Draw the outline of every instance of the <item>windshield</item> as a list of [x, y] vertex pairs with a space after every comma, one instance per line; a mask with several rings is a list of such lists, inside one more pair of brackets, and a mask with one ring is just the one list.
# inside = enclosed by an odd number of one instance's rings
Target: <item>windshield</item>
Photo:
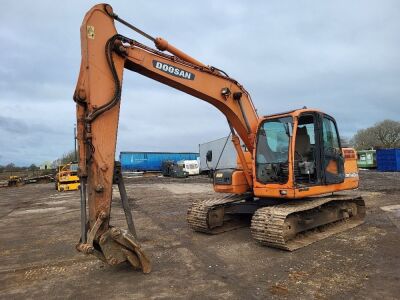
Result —
[[265, 121], [261, 126], [259, 130], [258, 136], [256, 156], [256, 161], [258, 164], [279, 163], [283, 163], [288, 161], [289, 142], [292, 131], [292, 126], [293, 126], [291, 117], [285, 117]]

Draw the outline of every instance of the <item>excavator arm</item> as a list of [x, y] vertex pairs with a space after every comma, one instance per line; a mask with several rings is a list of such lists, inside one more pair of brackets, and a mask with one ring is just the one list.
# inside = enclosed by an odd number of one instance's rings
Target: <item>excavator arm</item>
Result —
[[[150, 272], [150, 263], [134, 237], [134, 232], [113, 227], [109, 224], [111, 207], [113, 182], [119, 182], [121, 196], [126, 209], [127, 199], [120, 173], [115, 172], [115, 155], [123, 72], [125, 68], [155, 80], [210, 103], [225, 115], [232, 133], [232, 137], [248, 186], [253, 186], [252, 171], [246, 162], [245, 156], [241, 147], [239, 137], [247, 147], [249, 153], [253, 153], [255, 135], [259, 120], [249, 94], [238, 82], [216, 68], [207, 66], [184, 53], [160, 38], [155, 39], [117, 16], [108, 4], [95, 5], [86, 15], [81, 26], [81, 50], [82, 58], [79, 76], [74, 96], [77, 108], [77, 134], [79, 153], [79, 175], [81, 179], [81, 242], [76, 246], [78, 250], [88, 254], [94, 254], [104, 261], [112, 265], [126, 261], [146, 272]], [[158, 50], [146, 46], [134, 40], [118, 34], [114, 24], [115, 20], [124, 24], [152, 40]], [[88, 219], [86, 215], [86, 202], [88, 206]], [[169, 51], [169, 55], [161, 51]]]

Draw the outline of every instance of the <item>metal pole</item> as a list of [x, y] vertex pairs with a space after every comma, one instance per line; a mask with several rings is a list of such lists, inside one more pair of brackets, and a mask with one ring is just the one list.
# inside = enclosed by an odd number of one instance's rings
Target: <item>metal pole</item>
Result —
[[130, 232], [136, 239], [137, 237], [136, 232], [133, 220], [132, 214], [127, 195], [126, 190], [123, 179], [122, 171], [120, 162], [116, 161], [115, 163], [114, 172], [114, 183], [117, 183], [120, 194], [122, 205], [125, 215], [126, 221]]
[[87, 220], [86, 209], [86, 179], [82, 178], [80, 180], [80, 188], [81, 208], [81, 234], [82, 244], [85, 244], [87, 241], [87, 237], [86, 224]]
[[137, 238], [137, 236], [133, 220], [131, 209], [129, 204], [127, 195], [124, 183], [122, 179], [122, 174], [121, 176], [121, 180], [118, 181], [118, 187], [120, 192], [121, 200], [126, 219], [129, 231], [130, 231], [135, 238]]

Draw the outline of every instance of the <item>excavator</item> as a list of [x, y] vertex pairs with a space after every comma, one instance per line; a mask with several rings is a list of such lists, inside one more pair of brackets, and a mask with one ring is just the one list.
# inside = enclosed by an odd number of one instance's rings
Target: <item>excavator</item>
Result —
[[[79, 163], [78, 171], [81, 187], [81, 238], [76, 247], [78, 251], [94, 255], [111, 265], [128, 262], [135, 268], [147, 273], [151, 271], [150, 260], [138, 242], [119, 163], [114, 161], [115, 156], [123, 74], [125, 68], [207, 102], [217, 109], [226, 117], [234, 146], [237, 152], [237, 165], [235, 169], [217, 170], [214, 175], [214, 190], [220, 195], [206, 200], [194, 202], [187, 211], [188, 226], [195, 231], [212, 234], [216, 234], [242, 226], [243, 216], [251, 216], [251, 233], [254, 239], [263, 245], [292, 251], [363, 223], [366, 211], [364, 201], [356, 191], [359, 181], [355, 150], [342, 147], [336, 122], [333, 117], [321, 111], [305, 107], [285, 112], [263, 116], [259, 116], [247, 91], [241, 84], [219, 68], [206, 65], [180, 50], [161, 38], [155, 38], [118, 16], [109, 4], [97, 4], [87, 12], [80, 29], [81, 39], [81, 67], [73, 98], [76, 104]], [[112, 226], [110, 220], [113, 185], [117, 183], [129, 230]], [[155, 47], [150, 47], [117, 32], [114, 22], [119, 22], [153, 42]]]

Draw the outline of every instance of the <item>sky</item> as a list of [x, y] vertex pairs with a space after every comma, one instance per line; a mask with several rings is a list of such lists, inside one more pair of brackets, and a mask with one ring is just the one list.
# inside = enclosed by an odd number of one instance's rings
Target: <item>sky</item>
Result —
[[[283, 1], [173, 1], [109, 1], [118, 15], [151, 35], [165, 38], [172, 44], [205, 64], [218, 67], [240, 82], [250, 93], [260, 116], [304, 107], [317, 108], [335, 117], [342, 137], [351, 137], [357, 130], [368, 127], [384, 119], [400, 120], [400, 2], [395, 0], [359, 1], [307, 1], [303, 0]], [[0, 164], [14, 163], [20, 166], [54, 160], [74, 147], [73, 131], [75, 120], [75, 105], [72, 98], [80, 66], [80, 44], [79, 27], [85, 14], [96, 1], [12, 1], [4, 0], [0, 13]], [[224, 116], [210, 104], [127, 70], [124, 74], [117, 154], [121, 151], [198, 151], [198, 144], [228, 135], [229, 129]], [[121, 33], [152, 47], [152, 43], [117, 23], [117, 29]]]

